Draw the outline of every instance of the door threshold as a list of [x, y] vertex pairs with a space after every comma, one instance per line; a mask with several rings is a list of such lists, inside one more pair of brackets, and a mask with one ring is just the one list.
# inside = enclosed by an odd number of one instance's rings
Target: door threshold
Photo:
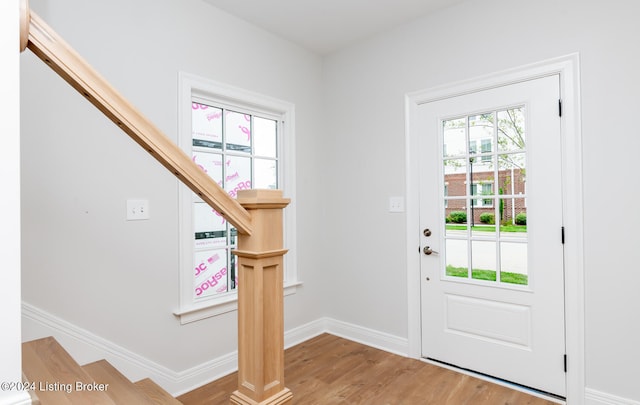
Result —
[[566, 398], [555, 394], [543, 391], [506, 380], [461, 367], [434, 359], [421, 357], [420, 360], [427, 363], [444, 368], [489, 382], [515, 390], [559, 404], [566, 405]]

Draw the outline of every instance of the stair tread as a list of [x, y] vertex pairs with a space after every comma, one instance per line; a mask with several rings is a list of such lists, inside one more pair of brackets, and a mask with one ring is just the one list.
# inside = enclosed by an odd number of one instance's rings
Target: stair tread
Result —
[[155, 403], [149, 398], [133, 383], [125, 376], [121, 373], [106, 360], [101, 360], [81, 366], [96, 382], [107, 385], [106, 393], [116, 404], [141, 404], [152, 405]]
[[152, 399], [154, 404], [161, 405], [182, 405], [182, 403], [178, 400], [172, 396], [165, 390], [156, 383], [150, 379], [146, 378], [135, 383], [148, 397]]
[[93, 386], [94, 381], [52, 336], [23, 343], [22, 347], [23, 357], [23, 369], [28, 381], [35, 383], [36, 393], [42, 404], [72, 404], [113, 405], [114, 403], [105, 392], [87, 389]]

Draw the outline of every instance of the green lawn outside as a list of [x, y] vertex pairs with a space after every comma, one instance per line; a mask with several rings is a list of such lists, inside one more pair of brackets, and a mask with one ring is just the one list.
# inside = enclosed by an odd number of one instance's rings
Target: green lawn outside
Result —
[[[507, 272], [501, 272], [501, 282], [506, 283], [524, 285], [528, 285], [528, 276], [523, 274]], [[496, 271], [479, 269], [472, 269], [472, 278], [479, 280], [496, 281]], [[449, 276], [468, 278], [468, 269], [463, 267], [456, 267], [448, 265], [445, 273]]]
[[[527, 232], [527, 225], [500, 225], [500, 232]], [[491, 232], [495, 232], [495, 225], [476, 225], [471, 227], [472, 231]], [[467, 225], [465, 224], [446, 224], [446, 230], [467, 230]]]

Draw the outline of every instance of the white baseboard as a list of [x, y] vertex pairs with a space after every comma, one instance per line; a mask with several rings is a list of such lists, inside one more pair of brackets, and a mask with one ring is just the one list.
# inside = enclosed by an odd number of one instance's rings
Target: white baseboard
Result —
[[334, 335], [358, 342], [385, 351], [403, 356], [408, 356], [409, 350], [408, 338], [402, 338], [386, 333], [341, 321], [325, 318], [326, 326], [326, 332]]
[[[67, 351], [81, 364], [103, 359], [108, 361], [128, 378], [133, 381], [149, 377], [174, 396], [178, 396], [233, 372], [237, 370], [237, 352], [232, 352], [182, 371], [171, 370], [118, 345], [23, 301], [22, 307], [23, 341], [49, 336], [54, 336]], [[290, 347], [310, 339], [324, 333], [328, 333], [396, 354], [406, 356], [408, 352], [408, 340], [382, 332], [328, 318], [321, 318], [306, 324], [285, 331], [285, 347]]]
[[[237, 352], [232, 352], [182, 371], [174, 371], [141, 356], [29, 304], [23, 302], [22, 307], [23, 341], [49, 336], [54, 336], [77, 361], [82, 364], [105, 358], [133, 382], [143, 378], [150, 378], [176, 397], [237, 370]], [[408, 339], [349, 323], [325, 317], [285, 331], [285, 347], [291, 347], [324, 333], [332, 334], [392, 353], [408, 357], [409, 352]], [[592, 389], [585, 388], [585, 405], [640, 405], [640, 401], [624, 398]], [[10, 405], [25, 405], [30, 402], [15, 398], [18, 402], [9, 402]]]
[[392, 353], [400, 355], [405, 357], [408, 356], [408, 339], [399, 337], [386, 333], [330, 318], [324, 317], [311, 322], [296, 328], [285, 331], [285, 348], [288, 348], [317, 336], [323, 333], [327, 333], [360, 343]]
[[624, 398], [592, 389], [586, 387], [585, 392], [585, 405], [640, 405], [640, 401], [633, 400]]
[[323, 333], [327, 332], [326, 318], [321, 318], [308, 323], [285, 331], [284, 338], [284, 343], [286, 349], [296, 345], [304, 342]]
[[102, 359], [106, 359], [132, 382], [149, 377], [169, 392], [173, 394], [187, 386], [193, 386], [200, 375], [199, 371], [204, 369], [208, 372], [215, 371], [208, 376], [226, 375], [237, 368], [237, 355], [230, 354], [181, 372], [176, 372], [137, 354], [127, 349], [66, 321], [30, 304], [22, 302], [22, 340], [27, 341], [53, 335], [78, 363], [83, 364]]

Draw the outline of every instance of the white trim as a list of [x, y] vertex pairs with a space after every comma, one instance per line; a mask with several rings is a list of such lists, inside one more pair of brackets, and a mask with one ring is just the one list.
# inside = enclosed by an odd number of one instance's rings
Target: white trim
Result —
[[606, 393], [592, 389], [588, 388], [585, 391], [585, 405], [640, 405], [640, 401], [629, 399]]
[[[284, 136], [280, 138], [282, 144], [278, 146], [282, 172], [281, 185], [286, 198], [291, 198], [291, 203], [284, 209], [284, 244], [288, 251], [284, 258], [285, 295], [295, 294], [297, 286], [301, 284], [297, 278], [296, 237], [295, 238], [296, 225], [295, 124], [295, 106], [291, 103], [184, 72], [179, 72], [178, 84], [179, 88], [178, 105], [178, 145], [185, 150], [191, 150], [191, 136], [187, 144], [185, 133], [191, 135], [191, 104], [194, 96], [218, 100], [228, 107], [235, 107], [243, 110], [251, 109], [276, 115], [281, 119]], [[179, 307], [174, 313], [184, 324], [237, 310], [237, 291], [195, 301], [193, 297], [193, 288], [192, 273], [186, 270], [192, 268], [193, 252], [190, 225], [192, 221], [192, 193], [186, 187], [180, 186], [179, 191], [179, 277], [180, 281], [179, 294]]]
[[420, 282], [420, 266], [418, 249], [420, 245], [419, 232], [419, 183], [417, 134], [411, 130], [417, 106], [424, 103], [507, 85], [556, 74], [560, 75], [560, 89], [563, 102], [563, 117], [561, 127], [563, 138], [563, 209], [565, 232], [565, 305], [566, 341], [568, 360], [567, 385], [567, 403], [584, 404], [585, 371], [584, 360], [584, 287], [583, 264], [584, 256], [583, 239], [582, 156], [580, 116], [579, 69], [579, 55], [575, 53], [569, 55], [481, 77], [410, 93], [405, 96], [405, 136], [407, 208], [406, 212], [408, 307], [408, 355], [415, 358], [421, 358]]
[[332, 319], [326, 319], [327, 325], [326, 332], [337, 336], [370, 346], [375, 348], [406, 357], [408, 352], [408, 340], [397, 336], [345, 322]]
[[585, 405], [640, 405], [640, 401], [636, 401], [632, 399], [623, 398], [616, 395], [608, 394], [605, 392], [599, 391], [589, 388], [587, 388], [584, 395], [585, 399]]
[[[180, 319], [180, 323], [184, 325], [193, 322], [222, 314], [228, 312], [237, 311], [237, 294], [226, 294], [222, 299], [216, 300], [215, 305], [208, 302], [200, 306], [194, 306], [190, 309], [173, 312]], [[302, 282], [295, 282], [284, 286], [284, 296], [292, 295], [296, 293], [297, 287], [302, 285]]]
[[285, 332], [285, 348], [291, 347], [324, 333], [330, 334], [363, 344], [372, 347], [391, 353], [406, 357], [408, 348], [407, 343], [407, 339], [383, 332], [342, 321], [330, 318], [324, 317]]
[[327, 332], [327, 322], [326, 318], [320, 318], [305, 324], [285, 331], [284, 336], [284, 345], [285, 349], [292, 347]]
[[[150, 378], [176, 397], [236, 371], [238, 352], [234, 351], [182, 371], [174, 371], [136, 354], [118, 345], [29, 304], [23, 302], [23, 314], [25, 329], [33, 329], [24, 334], [24, 339], [28, 340], [46, 336], [54, 336], [75, 359], [82, 364], [101, 359], [106, 359], [128, 378], [133, 381], [144, 378]], [[325, 333], [337, 336], [404, 357], [408, 357], [408, 339], [335, 319], [324, 317], [285, 331], [285, 348], [291, 347]], [[640, 403], [592, 390], [587, 390], [588, 405], [640, 405]], [[455, 371], [496, 383], [530, 394], [550, 399], [535, 392], [469, 372], [454, 369]], [[449, 368], [439, 363], [431, 363], [440, 367]]]
[[30, 304], [22, 302], [23, 340], [31, 340], [48, 336], [54, 336], [76, 361], [83, 364], [105, 358], [132, 381], [149, 375], [157, 383], [171, 392], [171, 385], [184, 379], [184, 375], [189, 373], [177, 373], [163, 366], [141, 356], [127, 349], [47, 312]]
[[[145, 378], [150, 378], [174, 396], [178, 396], [238, 370], [237, 369], [238, 352], [234, 351], [182, 371], [175, 371], [170, 369], [62, 319], [30, 304], [22, 302], [24, 332], [23, 330], [23, 340], [31, 340], [47, 336], [54, 336], [76, 361], [83, 364], [102, 359], [106, 359], [132, 382]], [[407, 339], [329, 318], [320, 318], [306, 324], [287, 330], [284, 337], [285, 348], [291, 347], [324, 333], [332, 334], [395, 354], [406, 356], [407, 350]]]

